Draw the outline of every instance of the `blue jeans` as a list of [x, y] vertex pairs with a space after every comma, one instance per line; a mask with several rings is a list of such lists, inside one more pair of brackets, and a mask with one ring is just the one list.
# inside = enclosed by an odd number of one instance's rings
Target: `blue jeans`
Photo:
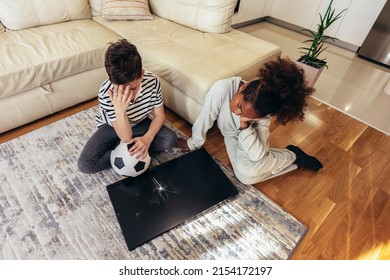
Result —
[[[80, 155], [78, 162], [78, 167], [81, 172], [89, 174], [96, 173], [111, 168], [110, 157], [111, 151], [119, 144], [120, 140], [115, 131], [114, 128], [107, 124], [105, 124], [97, 129], [97, 130], [86, 143]], [[149, 152], [159, 152], [168, 150], [174, 146], [177, 140], [177, 136], [174, 131], [163, 125], [160, 130], [156, 135], [149, 148]], [[151, 121], [149, 118], [147, 118], [132, 128], [133, 138], [143, 136], [148, 131]]]

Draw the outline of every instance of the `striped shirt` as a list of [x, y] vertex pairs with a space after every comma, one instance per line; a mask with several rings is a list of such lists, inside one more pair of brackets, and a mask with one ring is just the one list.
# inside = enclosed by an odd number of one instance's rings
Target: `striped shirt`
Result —
[[[127, 116], [132, 127], [139, 123], [147, 117], [148, 117], [154, 108], [164, 105], [161, 93], [161, 88], [159, 80], [153, 73], [145, 71], [144, 75], [141, 82], [140, 91], [134, 102], [130, 104], [127, 110]], [[105, 124], [112, 126], [112, 122], [116, 121], [114, 106], [109, 97], [108, 91], [114, 86], [108, 78], [101, 86], [98, 94], [99, 108], [99, 112], [96, 117], [96, 125], [99, 127]]]

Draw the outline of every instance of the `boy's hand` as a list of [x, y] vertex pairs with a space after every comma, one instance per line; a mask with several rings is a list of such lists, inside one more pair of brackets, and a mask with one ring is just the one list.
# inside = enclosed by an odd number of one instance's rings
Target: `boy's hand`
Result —
[[147, 137], [143, 136], [141, 137], [136, 137], [131, 140], [130, 143], [134, 143], [130, 149], [129, 148], [130, 155], [136, 155], [136, 158], [144, 159], [147, 156], [151, 141], [148, 140]]
[[108, 94], [113, 104], [115, 109], [117, 112], [117, 114], [126, 114], [127, 109], [129, 105], [135, 98], [136, 92], [132, 91], [130, 91], [130, 87], [129, 86], [119, 85], [114, 85], [114, 86], [113, 90], [109, 89]]
[[188, 152], [190, 150], [187, 143], [187, 139], [182, 138], [178, 138], [176, 143], [175, 146], [175, 147], [180, 148], [181, 151], [184, 152]]

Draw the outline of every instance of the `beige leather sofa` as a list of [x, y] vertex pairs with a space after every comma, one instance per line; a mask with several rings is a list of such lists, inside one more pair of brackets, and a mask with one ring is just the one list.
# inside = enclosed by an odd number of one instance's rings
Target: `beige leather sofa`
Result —
[[281, 51], [279, 47], [231, 28], [231, 19], [236, 0], [149, 0], [149, 6], [153, 19], [149, 20], [110, 20], [102, 17], [103, 0], [0, 0], [0, 68], [0, 110], [1, 114], [0, 133], [22, 125], [92, 98], [96, 98], [100, 84], [106, 79], [104, 65], [104, 55], [109, 42], [114, 42], [123, 37], [135, 44], [142, 55], [145, 68], [155, 73], [161, 80], [165, 104], [190, 122], [194, 122], [201, 108], [205, 95], [210, 87], [216, 80], [231, 76], [240, 76], [247, 80], [253, 78], [261, 64], [280, 55]]

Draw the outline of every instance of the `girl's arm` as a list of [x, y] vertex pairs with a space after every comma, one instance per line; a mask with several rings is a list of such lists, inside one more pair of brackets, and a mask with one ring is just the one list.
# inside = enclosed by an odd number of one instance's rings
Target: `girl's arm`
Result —
[[211, 128], [218, 116], [220, 112], [223, 97], [229, 89], [224, 81], [220, 80], [215, 83], [210, 89], [205, 98], [205, 100], [200, 113], [197, 118], [192, 128], [192, 136], [187, 141], [187, 145], [191, 151], [203, 145], [206, 139], [206, 135], [207, 131]]
[[248, 127], [241, 130], [238, 137], [238, 157], [245, 157], [253, 161], [257, 161], [261, 159], [268, 153], [269, 149], [269, 126], [271, 119], [270, 117], [266, 117], [262, 119], [254, 122], [250, 122], [250, 124]]

